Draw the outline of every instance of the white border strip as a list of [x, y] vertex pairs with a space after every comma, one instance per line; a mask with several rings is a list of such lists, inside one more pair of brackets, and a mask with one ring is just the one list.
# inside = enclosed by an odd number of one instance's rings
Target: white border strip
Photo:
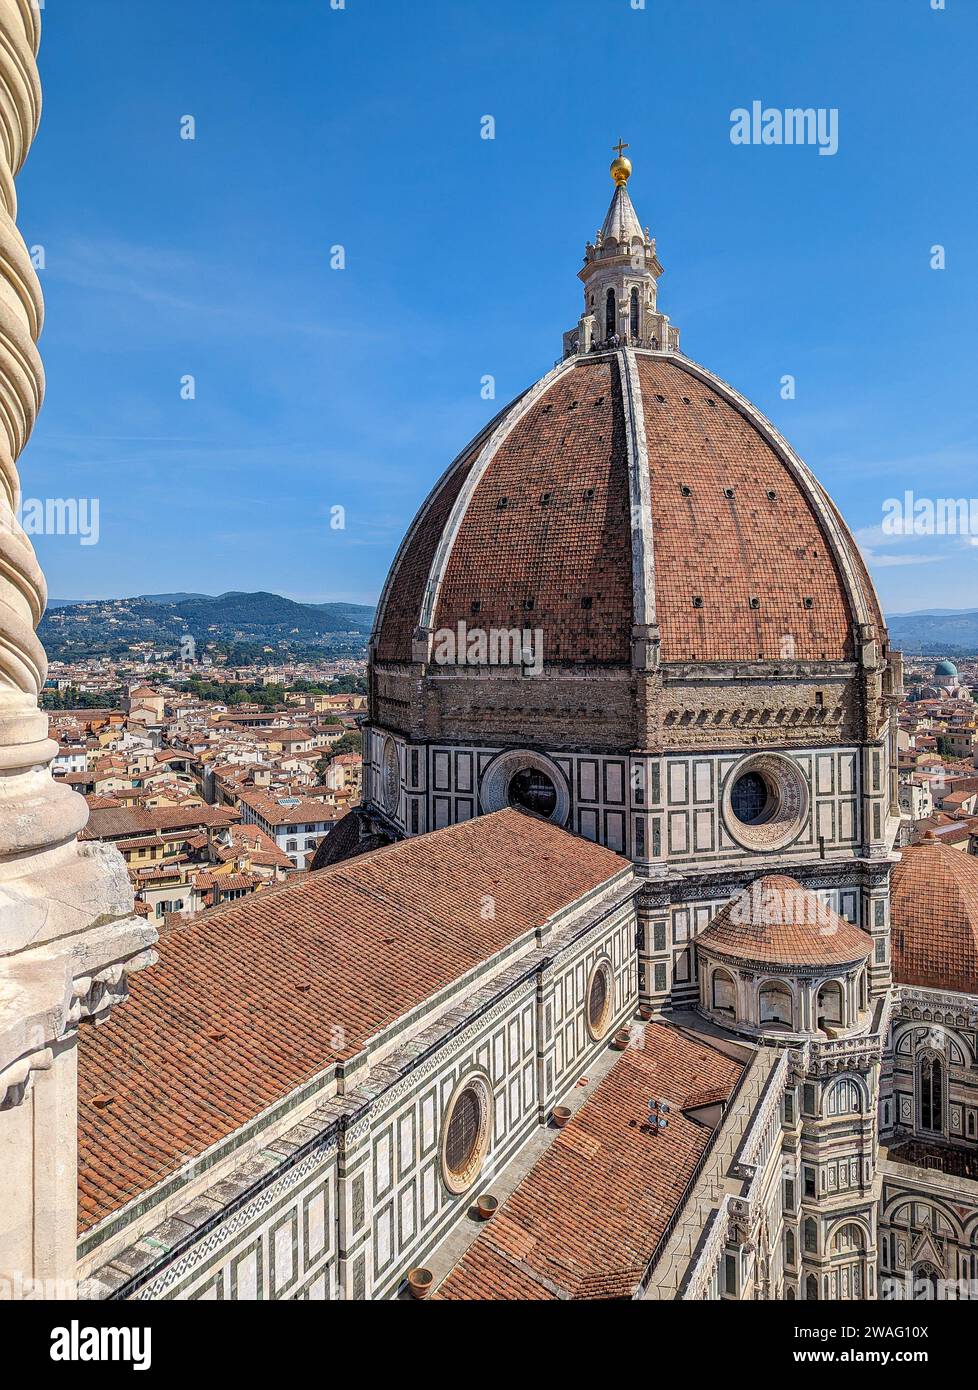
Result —
[[651, 480], [642, 395], [634, 349], [628, 348], [619, 354], [619, 366], [625, 415], [628, 462], [632, 559], [633, 621], [638, 628], [653, 627], [657, 621], [653, 524], [651, 504]]

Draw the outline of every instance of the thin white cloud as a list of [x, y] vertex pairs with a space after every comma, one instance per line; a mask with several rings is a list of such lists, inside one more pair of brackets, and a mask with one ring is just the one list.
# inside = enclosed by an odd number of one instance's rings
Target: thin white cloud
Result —
[[945, 555], [900, 555], [888, 554], [880, 555], [868, 550], [861, 548], [864, 559], [871, 569], [877, 568], [922, 565], [945, 562], [950, 557]]

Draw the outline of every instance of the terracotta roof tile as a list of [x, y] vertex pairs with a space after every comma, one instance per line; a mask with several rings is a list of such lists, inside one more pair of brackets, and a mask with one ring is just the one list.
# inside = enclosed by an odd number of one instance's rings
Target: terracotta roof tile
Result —
[[970, 993], [978, 993], [978, 858], [933, 838], [903, 849], [901, 862], [894, 867], [891, 883], [891, 943], [894, 980], [898, 983]]
[[[861, 556], [832, 501], [794, 474], [762, 432], [730, 401], [701, 382], [677, 362], [639, 352], [637, 358], [648, 456], [655, 568], [655, 601], [664, 661], [780, 660], [790, 637], [792, 655], [803, 660], [852, 660], [854, 653], [854, 613], [842, 572], [829, 543], [819, 508], [840, 525], [853, 575], [874, 621], [884, 630], [878, 601]], [[616, 357], [580, 358], [551, 383], [498, 445], [468, 503], [447, 562], [433, 619], [434, 626], [541, 627], [546, 639], [546, 661], [628, 664], [632, 620], [632, 533], [627, 468], [626, 418]], [[419, 512], [413, 532], [392, 570], [376, 655], [379, 662], [411, 660], [411, 639], [435, 557], [455, 502], [480, 452], [475, 441]]]
[[323, 823], [340, 819], [338, 809], [322, 800], [288, 794], [282, 796], [258, 791], [241, 791], [240, 796], [241, 804], [251, 809], [269, 824], [280, 826], [293, 826], [310, 823]]
[[241, 813], [229, 807], [203, 806], [184, 808], [114, 808], [101, 802], [93, 807], [88, 823], [79, 837], [83, 839], [108, 839], [207, 826], [225, 827], [239, 820]]
[[386, 597], [377, 638], [376, 659], [382, 661], [411, 661], [413, 634], [418, 621], [432, 558], [455, 502], [478, 455], [480, 440], [476, 440], [454, 462], [439, 481], [416, 519], [414, 533], [407, 536], [403, 551], [396, 562], [396, 583], [392, 584]]
[[555, 382], [516, 425], [499, 447], [471, 499], [448, 563], [434, 619], [434, 628], [454, 627], [460, 620], [481, 628], [542, 628], [547, 662], [627, 663], [630, 656], [632, 597], [631, 529], [624, 413], [615, 361], [587, 361]]
[[[779, 659], [786, 634], [791, 634], [798, 659], [852, 659], [852, 619], [844, 585], [809, 499], [770, 444], [736, 408], [674, 363], [642, 355], [638, 358], [649, 458], [655, 554], [657, 616], [662, 630], [663, 660]], [[694, 596], [703, 599], [702, 607], [693, 607]]]
[[727, 903], [697, 939], [698, 945], [728, 958], [784, 965], [813, 966], [851, 963], [867, 957], [873, 948], [870, 936], [825, 905], [814, 893], [787, 875], [768, 875], [757, 880]]
[[[356, 1054], [370, 1037], [575, 900], [630, 867], [619, 856], [523, 812], [506, 810], [366, 854], [177, 924], [159, 940], [159, 964], [133, 976], [130, 999], [99, 1029], [83, 1028], [79, 1042], [79, 1208], [82, 1227], [89, 1227], [339, 1059]], [[487, 893], [494, 898], [495, 915], [486, 920], [482, 907]]]
[[[711, 1131], [681, 1113], [705, 1087], [726, 1100], [743, 1071], [741, 1064], [668, 1026], [647, 1024], [639, 1047], [629, 1048], [489, 1222], [439, 1288], [436, 1297], [455, 1300], [551, 1298], [594, 1299], [627, 1298], [635, 1291], [697, 1164], [711, 1141]], [[646, 1126], [649, 1099], [667, 1100], [671, 1108], [666, 1129], [653, 1135]]]

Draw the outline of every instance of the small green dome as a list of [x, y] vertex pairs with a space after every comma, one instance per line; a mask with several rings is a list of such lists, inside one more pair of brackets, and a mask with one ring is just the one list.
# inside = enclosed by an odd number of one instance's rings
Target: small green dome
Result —
[[945, 659], [939, 662], [935, 668], [935, 676], [954, 677], [958, 675], [957, 667], [950, 661]]

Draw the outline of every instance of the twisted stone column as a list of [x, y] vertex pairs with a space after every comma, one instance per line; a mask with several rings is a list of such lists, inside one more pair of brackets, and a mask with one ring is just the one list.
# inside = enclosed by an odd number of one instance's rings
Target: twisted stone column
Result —
[[31, 0], [0, 0], [0, 1295], [31, 1296], [33, 1280], [73, 1280], [75, 1267], [75, 1032], [81, 1019], [100, 1017], [125, 993], [126, 971], [150, 961], [155, 931], [133, 915], [131, 890], [122, 857], [108, 845], [79, 843], [75, 838], [89, 816], [84, 799], [52, 779], [49, 767], [56, 750], [37, 700], [46, 676], [46, 657], [34, 632], [47, 600], [44, 580], [31, 546], [16, 518], [21, 494], [16, 462], [30, 435], [43, 395], [43, 371], [36, 345], [44, 317], [41, 289], [16, 222], [15, 176], [26, 157], [40, 118], [41, 94], [36, 60], [41, 19]]

